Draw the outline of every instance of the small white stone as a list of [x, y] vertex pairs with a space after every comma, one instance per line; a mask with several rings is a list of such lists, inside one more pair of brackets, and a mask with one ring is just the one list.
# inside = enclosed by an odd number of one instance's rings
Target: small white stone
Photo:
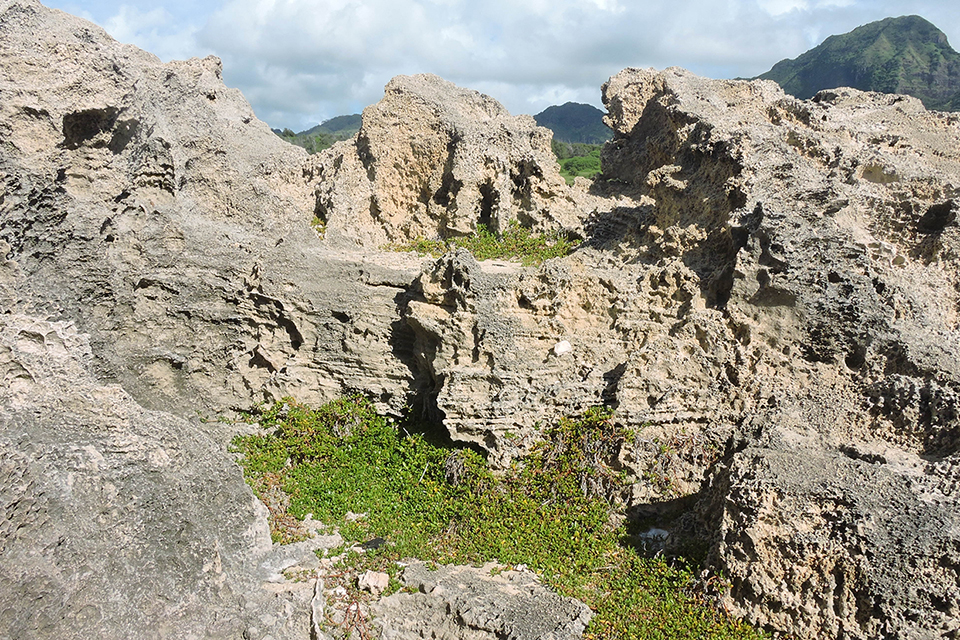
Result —
[[554, 354], [558, 356], [568, 352], [572, 351], [572, 346], [570, 342], [566, 340], [564, 340], [557, 343], [553, 348]]
[[389, 584], [389, 575], [385, 573], [368, 570], [358, 579], [358, 587], [366, 590], [376, 596], [378, 596], [386, 590]]

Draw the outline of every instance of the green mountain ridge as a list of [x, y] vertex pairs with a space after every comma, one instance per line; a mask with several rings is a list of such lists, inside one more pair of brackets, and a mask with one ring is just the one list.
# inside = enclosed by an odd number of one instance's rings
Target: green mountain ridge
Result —
[[611, 139], [613, 133], [603, 122], [604, 112], [588, 104], [568, 102], [562, 105], [549, 107], [537, 115], [533, 116], [538, 125], [551, 129], [554, 133], [554, 140], [565, 143], [601, 144]]
[[913, 15], [886, 19], [861, 26], [846, 34], [830, 36], [821, 44], [796, 58], [781, 61], [757, 78], [774, 80], [788, 93], [806, 100], [821, 90], [846, 86], [865, 91], [905, 94], [919, 98], [928, 109], [951, 111], [960, 110], [960, 54], [951, 47], [945, 34], [935, 26], [920, 16]]
[[289, 129], [272, 129], [274, 133], [291, 143], [306, 149], [310, 154], [319, 152], [330, 147], [336, 142], [352, 138], [359, 131], [361, 124], [361, 114], [356, 114], [337, 116], [327, 120], [322, 123], [304, 131], [296, 133]]
[[341, 135], [345, 136], [343, 139], [350, 137], [360, 129], [361, 123], [361, 114], [352, 114], [350, 115], [342, 115], [329, 119], [318, 125], [297, 134], [299, 136], [313, 136], [321, 133], [325, 133], [336, 136]]

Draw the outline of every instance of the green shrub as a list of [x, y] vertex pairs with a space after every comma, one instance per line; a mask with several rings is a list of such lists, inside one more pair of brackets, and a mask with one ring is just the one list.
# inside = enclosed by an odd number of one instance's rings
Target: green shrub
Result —
[[413, 251], [438, 257], [455, 248], [460, 247], [468, 250], [479, 260], [497, 259], [518, 260], [525, 266], [529, 266], [539, 264], [548, 259], [567, 255], [578, 246], [561, 232], [534, 234], [515, 222], [499, 237], [485, 225], [479, 225], [475, 234], [468, 236], [451, 238], [445, 241], [427, 240], [420, 238], [405, 244], [391, 245], [387, 248], [399, 251]]

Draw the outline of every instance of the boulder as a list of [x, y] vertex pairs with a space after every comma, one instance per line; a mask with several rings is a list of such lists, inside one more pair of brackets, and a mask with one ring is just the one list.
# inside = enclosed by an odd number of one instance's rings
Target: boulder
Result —
[[145, 410], [116, 385], [100, 385], [89, 373], [91, 355], [87, 337], [69, 323], [47, 321], [20, 315], [0, 315], [0, 556], [0, 636], [11, 638], [222, 638], [307, 637], [309, 617], [302, 608], [263, 589], [272, 550], [263, 507], [246, 486], [239, 470], [204, 429], [167, 413]]
[[592, 616], [590, 609], [577, 600], [560, 596], [544, 587], [534, 574], [491, 563], [480, 567], [454, 565], [437, 567], [413, 561], [404, 570], [399, 579], [413, 592], [399, 592], [372, 604], [371, 609], [376, 627], [384, 640], [574, 640], [581, 637]]

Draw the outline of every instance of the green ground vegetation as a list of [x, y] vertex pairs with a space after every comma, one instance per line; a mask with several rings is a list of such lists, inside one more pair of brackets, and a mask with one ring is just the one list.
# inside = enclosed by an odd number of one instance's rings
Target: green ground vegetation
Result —
[[526, 266], [537, 265], [550, 258], [565, 256], [576, 248], [576, 243], [570, 240], [562, 232], [536, 234], [514, 223], [499, 237], [485, 225], [479, 225], [475, 234], [468, 236], [456, 237], [445, 240], [429, 240], [420, 238], [408, 243], [391, 245], [387, 248], [399, 251], [413, 251], [438, 257], [457, 247], [465, 248], [479, 260], [495, 259], [516, 260]]
[[572, 185], [575, 177], [579, 176], [591, 179], [595, 178], [601, 171], [601, 165], [600, 156], [603, 145], [599, 144], [566, 143], [553, 140], [552, 145], [554, 153], [557, 157], [561, 168], [560, 172], [568, 184]]
[[289, 527], [307, 514], [338, 529], [346, 540], [361, 542], [375, 538], [387, 541], [375, 550], [348, 556], [355, 569], [379, 568], [396, 577], [398, 560], [411, 557], [438, 563], [482, 563], [493, 560], [510, 565], [524, 564], [560, 593], [583, 600], [595, 611], [586, 638], [723, 639], [766, 637], [711, 606], [691, 564], [648, 557], [623, 541], [629, 539], [625, 525], [614, 525], [618, 501], [628, 479], [610, 466], [629, 434], [615, 426], [607, 409], [591, 409], [578, 419], [563, 420], [544, 429], [544, 438], [531, 454], [504, 472], [492, 473], [479, 453], [434, 444], [410, 425], [379, 416], [369, 402], [355, 396], [335, 401], [314, 410], [290, 400], [260, 409], [253, 417], [263, 428], [262, 434], [237, 437], [233, 445], [249, 483], [260, 494], [281, 489], [288, 498], [285, 509], [271, 509], [271, 525], [275, 541], [290, 541]]

